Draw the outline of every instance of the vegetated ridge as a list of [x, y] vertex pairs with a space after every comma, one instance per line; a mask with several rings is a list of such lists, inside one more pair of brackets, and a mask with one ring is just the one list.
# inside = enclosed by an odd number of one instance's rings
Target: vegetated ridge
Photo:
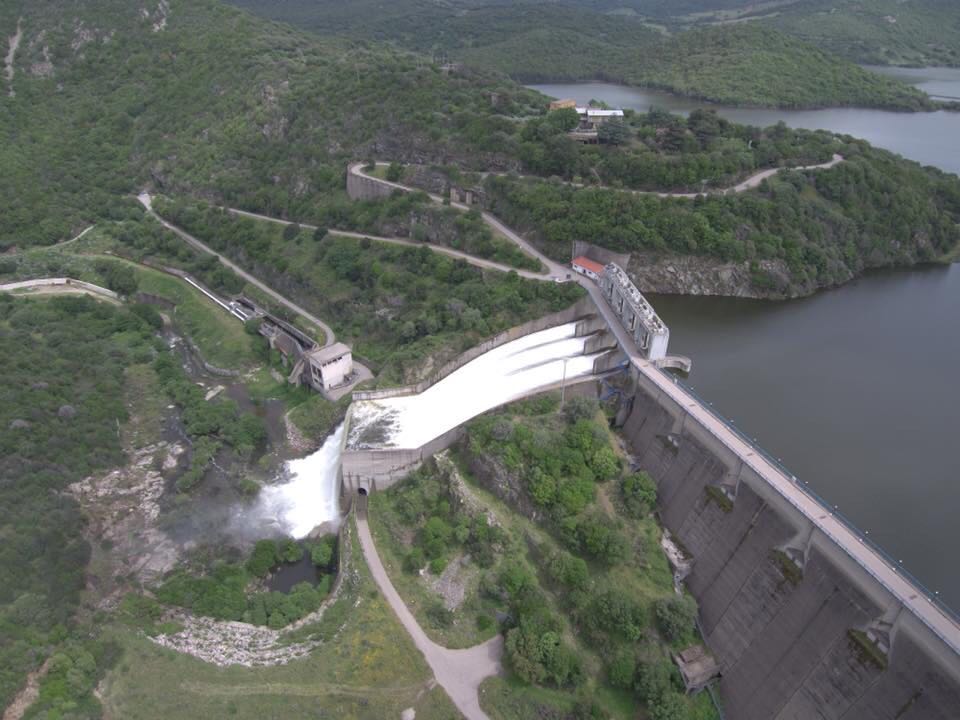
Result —
[[292, 22], [316, 32], [390, 41], [398, 45], [466, 62], [468, 66], [498, 70], [522, 82], [601, 80], [658, 88], [708, 100], [741, 105], [789, 107], [866, 106], [908, 110], [928, 109], [932, 105], [922, 92], [892, 79], [877, 75], [794, 37], [784, 35], [766, 25], [725, 25], [666, 35], [635, 19], [561, 3], [461, 4], [441, 6], [410, 0], [393, 5], [386, 15], [365, 3], [351, 4], [352, 14], [342, 8], [328, 13], [336, 3], [295, 0], [277, 4], [253, 0], [236, 0], [237, 4], [276, 19]]
[[[308, 207], [343, 199], [345, 163], [370, 151], [431, 161], [470, 154], [453, 120], [479, 114], [526, 115], [536, 95], [501, 78], [474, 73], [449, 77], [424, 59], [402, 51], [339, 39], [310, 37], [209, 0], [164, 2], [140, 7], [117, 0], [87, 0], [67, 6], [50, 1], [7, 3], [0, 11], [0, 37], [12, 36], [19, 20], [24, 36], [14, 59], [16, 97], [4, 99], [0, 112], [3, 213], [0, 222], [0, 250], [59, 241], [75, 234], [97, 217], [125, 217], [122, 197], [146, 186], [165, 192], [199, 195], [228, 205], [300, 217]], [[497, 107], [491, 107], [490, 93], [496, 93]]]

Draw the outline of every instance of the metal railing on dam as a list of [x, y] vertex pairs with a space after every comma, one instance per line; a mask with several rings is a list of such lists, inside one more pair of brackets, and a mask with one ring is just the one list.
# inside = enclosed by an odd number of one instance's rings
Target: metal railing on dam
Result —
[[[795, 508], [809, 519], [820, 531], [841, 548], [937, 636], [955, 652], [960, 653], [960, 615], [951, 608], [856, 526], [854, 522], [801, 481], [779, 460], [773, 457], [679, 378], [647, 362], [640, 362], [635, 358], [634, 365], [663, 390], [673, 390], [674, 399], [693, 417], [699, 411], [711, 418], [715, 423], [702, 422], [734, 454], [762, 478], [768, 482]], [[742, 443], [742, 448], [724, 438], [724, 432], [715, 432], [718, 426]]]

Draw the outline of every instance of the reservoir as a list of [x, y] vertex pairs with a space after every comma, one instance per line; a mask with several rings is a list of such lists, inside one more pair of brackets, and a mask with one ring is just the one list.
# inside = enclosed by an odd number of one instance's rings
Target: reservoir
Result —
[[[786, 110], [728, 107], [706, 103], [660, 91], [629, 87], [605, 83], [581, 83], [577, 84], [545, 84], [527, 86], [552, 97], [574, 99], [582, 103], [594, 99], [603, 101], [614, 107], [644, 111], [657, 107], [680, 113], [687, 113], [699, 107], [715, 108], [722, 116], [739, 123], [764, 127], [783, 121], [791, 127], [828, 130], [864, 139], [876, 146], [887, 149], [926, 165], [932, 165], [949, 172], [960, 174], [960, 113], [943, 111], [928, 113], [904, 113], [854, 108], [838, 108], [818, 110]], [[916, 85], [930, 94], [960, 97], [960, 68], [888, 69], [883, 67], [883, 72]]]
[[[905, 568], [954, 608], [960, 610], [960, 575], [953, 552], [960, 544], [960, 458], [954, 446], [960, 441], [960, 265], [873, 274], [845, 286], [798, 301], [774, 302], [702, 297], [653, 296], [652, 302], [671, 330], [671, 351], [693, 357], [693, 371], [687, 382], [719, 412], [785, 464], [801, 480], [864, 530]], [[789, 111], [716, 107], [728, 119], [754, 125], [769, 125], [781, 120], [794, 127], [826, 129], [857, 136], [922, 163], [960, 174], [960, 113], [909, 114], [857, 109]], [[643, 111], [653, 105], [684, 113], [704, 104], [673, 95], [601, 83], [531, 86], [547, 94], [586, 102], [591, 98]], [[890, 70], [933, 94], [960, 96], [960, 69]]]

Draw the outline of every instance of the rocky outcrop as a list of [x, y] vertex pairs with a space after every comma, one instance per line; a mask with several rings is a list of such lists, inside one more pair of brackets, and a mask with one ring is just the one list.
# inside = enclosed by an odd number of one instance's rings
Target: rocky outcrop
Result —
[[793, 286], [788, 268], [782, 260], [763, 260], [751, 265], [750, 261], [736, 262], [726, 262], [712, 257], [642, 254], [632, 256], [628, 271], [640, 291], [652, 293], [779, 299], [810, 294], [816, 290], [815, 286]]
[[541, 515], [524, 490], [519, 479], [505, 467], [495, 458], [485, 454], [469, 452], [469, 469], [471, 474], [482, 487], [512, 508], [526, 517], [536, 520]]

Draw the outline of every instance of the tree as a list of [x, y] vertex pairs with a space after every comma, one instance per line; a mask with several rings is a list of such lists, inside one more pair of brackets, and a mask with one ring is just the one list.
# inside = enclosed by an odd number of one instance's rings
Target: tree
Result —
[[546, 126], [555, 132], [569, 132], [578, 126], [580, 121], [579, 113], [573, 108], [562, 108], [548, 113], [545, 120]]
[[564, 415], [568, 423], [575, 424], [582, 420], [590, 420], [595, 417], [599, 409], [599, 405], [596, 399], [591, 397], [577, 397], [569, 399], [564, 407]]
[[395, 161], [390, 163], [386, 171], [386, 179], [391, 182], [399, 182], [403, 175], [403, 165]]
[[313, 239], [315, 243], [321, 243], [328, 233], [328, 228], [320, 226], [315, 229], [313, 235]]
[[692, 597], [685, 595], [683, 596], [675, 596], [665, 599], [659, 600], [656, 604], [655, 612], [658, 625], [666, 637], [672, 642], [684, 640], [692, 633], [697, 612], [697, 603]]
[[332, 561], [335, 540], [335, 536], [330, 535], [320, 539], [310, 546], [311, 560], [316, 567], [325, 568], [329, 567]]
[[656, 485], [647, 472], [642, 471], [627, 476], [622, 479], [620, 487], [620, 492], [624, 507], [629, 516], [638, 519], [645, 517], [651, 512], [655, 505], [657, 496]]
[[282, 235], [284, 240], [288, 242], [293, 241], [299, 234], [301, 230], [300, 225], [296, 223], [292, 223], [285, 226]]
[[681, 695], [675, 692], [671, 692], [663, 695], [649, 704], [650, 714], [651, 720], [687, 720], [690, 716], [686, 699]]
[[630, 131], [625, 124], [617, 120], [610, 120], [599, 125], [597, 132], [598, 140], [602, 143], [613, 145], [621, 145], [627, 142], [630, 138]]

